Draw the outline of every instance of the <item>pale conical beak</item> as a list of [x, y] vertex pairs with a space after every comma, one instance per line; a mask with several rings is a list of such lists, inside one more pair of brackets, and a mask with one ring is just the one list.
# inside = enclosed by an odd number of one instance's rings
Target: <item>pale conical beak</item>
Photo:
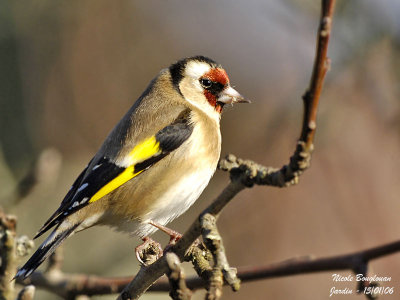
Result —
[[245, 99], [244, 98], [243, 96], [230, 86], [229, 86], [223, 90], [220, 94], [218, 100], [218, 102], [224, 103], [224, 104], [243, 103], [250, 103], [250, 101]]

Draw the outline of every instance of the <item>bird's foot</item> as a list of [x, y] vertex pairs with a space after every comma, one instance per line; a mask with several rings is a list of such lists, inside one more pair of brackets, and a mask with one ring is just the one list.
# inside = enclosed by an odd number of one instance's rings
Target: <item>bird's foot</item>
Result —
[[143, 266], [147, 266], [151, 264], [157, 260], [163, 255], [163, 251], [161, 246], [159, 243], [148, 237], [144, 237], [143, 239], [142, 237], [143, 243], [136, 247], [135, 249], [135, 253], [138, 260]]
[[150, 224], [167, 234], [170, 238], [170, 240], [167, 246], [166, 245], [165, 253], [168, 247], [169, 248], [175, 244], [182, 236], [183, 235], [171, 229], [153, 221], [150, 221], [149, 224]]

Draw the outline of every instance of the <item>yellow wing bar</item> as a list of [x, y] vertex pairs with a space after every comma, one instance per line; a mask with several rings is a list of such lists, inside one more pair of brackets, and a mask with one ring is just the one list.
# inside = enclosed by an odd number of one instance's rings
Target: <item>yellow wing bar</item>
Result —
[[135, 173], [134, 170], [134, 166], [131, 166], [127, 168], [119, 175], [104, 186], [95, 194], [92, 197], [89, 202], [90, 203], [94, 202], [98, 200], [104, 196], [108, 194], [123, 184], [136, 176], [142, 172], [143, 170], [140, 171]]
[[137, 163], [142, 162], [154, 156], [158, 155], [161, 151], [159, 142], [157, 141], [155, 136], [152, 136], [135, 146], [133, 150], [129, 153], [129, 156], [132, 161], [132, 165], [136, 164]]
[[89, 203], [93, 203], [111, 192], [133, 178], [143, 172], [143, 170], [139, 170], [138, 172], [135, 172], [135, 165], [161, 153], [160, 146], [154, 135], [135, 146], [133, 150], [129, 154], [130, 161], [132, 162], [132, 165], [128, 167], [121, 173], [116, 177], [110, 181], [94, 194], [89, 201]]

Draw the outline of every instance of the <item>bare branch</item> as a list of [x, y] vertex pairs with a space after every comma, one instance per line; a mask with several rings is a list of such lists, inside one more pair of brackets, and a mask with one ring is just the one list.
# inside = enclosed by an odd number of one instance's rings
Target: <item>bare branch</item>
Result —
[[186, 286], [184, 273], [181, 267], [180, 259], [175, 254], [171, 252], [166, 252], [166, 259], [169, 270], [167, 273], [169, 279], [170, 287], [170, 295], [172, 299], [177, 300], [191, 300], [192, 292]]
[[191, 262], [197, 274], [201, 278], [207, 283], [211, 277], [213, 268], [211, 267], [211, 263], [213, 259], [210, 251], [206, 248], [204, 244], [194, 242], [185, 255], [185, 261]]
[[[236, 269], [230, 267], [228, 263], [222, 239], [218, 231], [216, 224], [216, 219], [213, 215], [205, 214], [202, 218], [202, 233], [204, 242], [209, 250], [210, 250], [213, 256], [215, 264], [214, 271], [215, 269], [219, 270], [218, 273], [222, 272], [223, 277], [225, 280], [231, 287], [233, 291], [238, 291], [240, 288], [240, 281], [237, 277], [236, 273]], [[213, 276], [214, 279], [217, 276]], [[218, 284], [220, 281], [218, 279]]]
[[209, 300], [219, 300], [222, 296], [222, 288], [224, 283], [223, 280], [223, 276], [222, 271], [219, 267], [214, 267], [212, 271], [210, 279], [208, 283], [206, 298], [204, 299]]
[[208, 281], [206, 300], [217, 300], [221, 298], [222, 294], [222, 288], [225, 280], [231, 286], [233, 291], [238, 291], [240, 287], [240, 280], [237, 278], [235, 269], [230, 268], [226, 256], [222, 240], [216, 225], [216, 217], [210, 214], [204, 214], [201, 218], [202, 236], [207, 248], [211, 251], [214, 261], [214, 268], [212, 269], [210, 278]]
[[330, 61], [327, 57], [328, 45], [331, 31], [332, 19], [335, 2], [334, 0], [330, 1], [322, 1], [320, 23], [318, 33], [317, 42], [316, 57], [314, 63], [313, 71], [309, 87], [303, 97], [304, 103], [304, 113], [302, 130], [300, 140], [306, 143], [304, 148], [307, 152], [312, 150], [313, 141], [316, 128], [316, 120], [318, 104], [320, 97], [325, 76], [330, 66]]
[[400, 240], [392, 243], [387, 244], [372, 248], [359, 251], [353, 253], [317, 259], [313, 258], [305, 258], [289, 260], [285, 262], [262, 267], [252, 268], [241, 268], [238, 276], [244, 281], [272, 278], [293, 275], [320, 272], [347, 270], [351, 270], [355, 273], [360, 273], [364, 265], [371, 261], [400, 251]]

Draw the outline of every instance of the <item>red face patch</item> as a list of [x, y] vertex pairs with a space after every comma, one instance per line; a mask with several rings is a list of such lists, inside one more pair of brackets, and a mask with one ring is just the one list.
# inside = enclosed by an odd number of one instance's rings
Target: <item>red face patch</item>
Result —
[[[206, 78], [212, 81], [212, 82], [216, 82], [222, 85], [222, 86], [226, 86], [229, 82], [229, 78], [225, 70], [220, 68], [215, 68], [204, 74], [203, 78]], [[205, 89], [204, 94], [211, 106], [213, 106], [217, 112], [221, 113], [222, 111], [222, 104], [218, 103], [216, 95], [215, 95], [211, 92]]]
[[217, 82], [225, 86], [225, 85], [229, 83], [229, 78], [225, 70], [220, 68], [215, 68], [204, 74], [204, 76], [203, 77], [208, 79], [214, 82]]
[[217, 97], [210, 92], [206, 90], [205, 92], [204, 90], [204, 94], [207, 99], [207, 100], [211, 106], [213, 106], [217, 112], [221, 113], [222, 111], [222, 106], [221, 104], [217, 102]]

